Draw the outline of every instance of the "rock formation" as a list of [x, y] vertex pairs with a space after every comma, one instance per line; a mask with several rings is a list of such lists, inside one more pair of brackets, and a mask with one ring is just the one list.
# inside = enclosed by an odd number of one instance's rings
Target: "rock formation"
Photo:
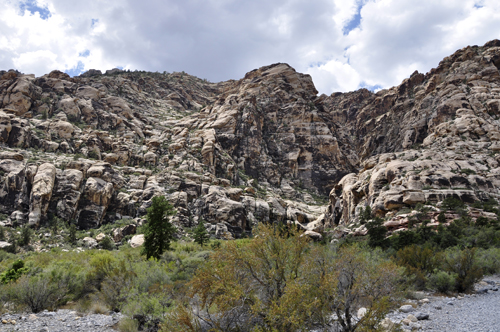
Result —
[[[467, 202], [499, 197], [500, 177], [500, 41], [494, 40], [481, 47], [473, 46], [458, 50], [426, 74], [415, 72], [398, 86], [374, 93], [364, 89], [353, 92], [318, 96], [310, 76], [298, 73], [286, 64], [275, 64], [250, 71], [241, 80], [213, 83], [182, 73], [152, 73], [109, 70], [104, 73], [93, 70], [74, 78], [56, 70], [39, 78], [14, 71], [0, 73], [0, 213], [7, 215], [6, 225], [27, 224], [37, 227], [55, 216], [74, 223], [81, 229], [93, 228], [126, 217], [143, 217], [154, 195], [165, 195], [178, 211], [173, 220], [180, 230], [196, 225], [201, 218], [221, 237], [237, 237], [251, 230], [259, 222], [280, 221], [298, 223], [311, 234], [341, 225], [358, 225], [361, 208], [368, 207], [394, 225], [405, 225], [395, 213], [418, 203], [438, 203], [447, 197], [455, 197]], [[117, 227], [114, 237], [117, 241], [133, 232]]]

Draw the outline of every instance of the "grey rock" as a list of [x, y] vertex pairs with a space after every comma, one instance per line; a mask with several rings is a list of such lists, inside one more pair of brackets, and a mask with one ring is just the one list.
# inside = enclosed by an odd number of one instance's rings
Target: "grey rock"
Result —
[[429, 314], [427, 313], [419, 312], [415, 312], [414, 315], [417, 319], [418, 320], [428, 320], [429, 318]]
[[404, 305], [402, 306], [401, 306], [399, 310], [404, 313], [414, 312], [413, 311], [415, 310], [413, 306], [411, 305]]

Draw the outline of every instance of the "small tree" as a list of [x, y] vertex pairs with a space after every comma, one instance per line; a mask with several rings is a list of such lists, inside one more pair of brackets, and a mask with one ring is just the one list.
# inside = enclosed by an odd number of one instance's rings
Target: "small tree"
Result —
[[366, 226], [368, 230], [369, 239], [368, 243], [371, 248], [380, 247], [385, 248], [389, 242], [386, 240], [387, 231], [387, 227], [383, 226], [383, 221], [380, 217], [375, 217], [375, 219], [367, 224]]
[[205, 227], [203, 219], [200, 218], [198, 225], [194, 230], [194, 241], [200, 245], [200, 246], [204, 246], [208, 242], [210, 237]]
[[77, 233], [76, 235], [77, 230], [75, 225], [73, 224], [71, 224], [69, 228], [68, 241], [70, 244], [75, 245], [77, 241]]
[[366, 223], [367, 221], [371, 219], [372, 215], [372, 211], [370, 206], [368, 205], [364, 208], [366, 209], [361, 208], [360, 213], [360, 220], [362, 223]]
[[33, 233], [31, 229], [30, 229], [28, 225], [23, 225], [25, 226], [21, 228], [21, 235], [19, 240], [19, 244], [22, 246], [26, 246], [30, 244]]
[[152, 205], [147, 210], [147, 217], [146, 215], [147, 222], [144, 228], [144, 236], [145, 240], [142, 254], [146, 256], [148, 260], [151, 257], [159, 259], [165, 250], [170, 250], [170, 243], [173, 237], [175, 230], [174, 226], [170, 223], [169, 218], [176, 213], [172, 205], [168, 202], [164, 196], [158, 196], [152, 198]]

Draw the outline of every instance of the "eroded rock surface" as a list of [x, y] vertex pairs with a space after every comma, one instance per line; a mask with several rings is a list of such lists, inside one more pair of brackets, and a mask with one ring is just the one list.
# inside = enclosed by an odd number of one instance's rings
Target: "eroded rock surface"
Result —
[[[466, 47], [449, 56], [427, 74], [415, 72], [398, 86], [374, 93], [364, 89], [353, 92], [318, 96], [310, 76], [298, 73], [288, 65], [279, 63], [253, 70], [237, 81], [211, 83], [183, 73], [150, 73], [113, 70], [104, 73], [94, 71], [72, 78], [56, 70], [39, 78], [13, 71], [5, 72], [0, 79], [0, 212], [10, 217], [6, 225], [23, 223], [38, 226], [53, 216], [76, 223], [82, 230], [127, 217], [143, 217], [154, 195], [165, 195], [178, 211], [173, 220], [179, 230], [196, 225], [202, 217], [222, 238], [242, 236], [260, 222], [290, 222], [299, 224], [312, 235], [337, 226], [356, 225], [356, 229], [338, 228], [337, 233], [352, 232], [367, 233], [358, 220], [361, 209], [369, 205], [376, 215], [384, 216], [394, 231], [406, 225], [397, 211], [423, 203], [438, 203], [447, 197], [455, 197], [467, 202], [499, 197], [500, 107], [500, 41], [492, 41], [483, 46]], [[118, 241], [134, 232], [120, 232], [121, 226], [113, 236]]]

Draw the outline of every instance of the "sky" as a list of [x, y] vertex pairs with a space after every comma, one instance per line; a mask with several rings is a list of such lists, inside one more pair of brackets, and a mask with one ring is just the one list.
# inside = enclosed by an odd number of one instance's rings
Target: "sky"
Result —
[[425, 73], [437, 65], [443, 58], [468, 45], [482, 45], [491, 39], [500, 39], [500, 0], [233, 0], [88, 0], [84, 1], [64, 0], [0, 0], [0, 70], [16, 69], [24, 73], [41, 76], [57, 69], [74, 76], [90, 69], [104, 70], [115, 68], [164, 72], [182, 71], [213, 82], [242, 78], [248, 71], [277, 62], [287, 63], [300, 72], [310, 74], [320, 93], [346, 92], [364, 88], [376, 90], [397, 85], [416, 70]]

